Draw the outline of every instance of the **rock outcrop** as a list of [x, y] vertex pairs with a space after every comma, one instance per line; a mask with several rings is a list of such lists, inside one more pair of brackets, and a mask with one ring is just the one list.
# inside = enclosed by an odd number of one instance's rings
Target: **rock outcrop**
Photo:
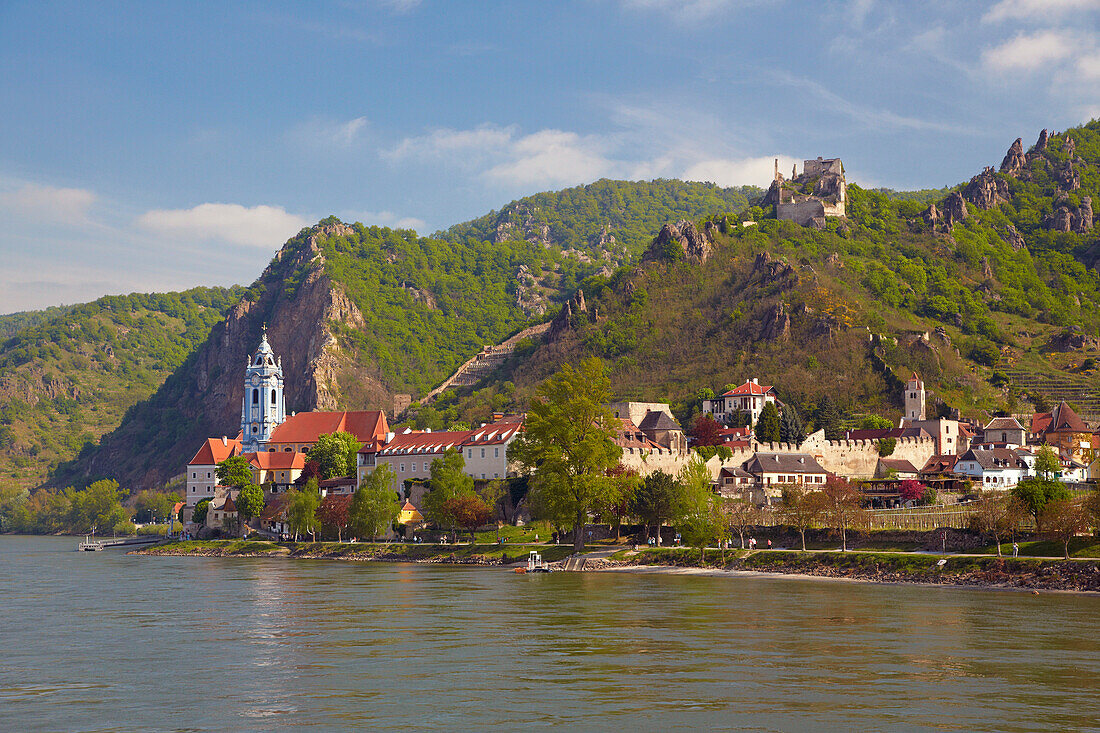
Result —
[[764, 318], [759, 338], [763, 340], [774, 340], [787, 338], [790, 333], [790, 317], [783, 303], [779, 303], [768, 311]]
[[553, 340], [564, 332], [573, 328], [575, 316], [582, 314], [587, 318], [589, 314], [585, 298], [583, 293], [579, 288], [570, 300], [566, 301], [561, 310], [551, 323], [547, 333], [548, 340]]
[[943, 217], [947, 230], [950, 231], [954, 224], [965, 219], [969, 216], [966, 201], [959, 192], [953, 192], [945, 199]]
[[1049, 341], [1049, 346], [1052, 350], [1060, 352], [1071, 352], [1086, 349], [1091, 350], [1100, 349], [1100, 338], [1082, 333], [1080, 327], [1075, 326], [1066, 329], [1052, 336]]
[[1074, 161], [1070, 159], [1056, 171], [1055, 178], [1062, 190], [1067, 191], [1074, 191], [1080, 189], [1080, 172], [1074, 165]]
[[934, 228], [940, 220], [940, 215], [936, 206], [935, 203], [931, 203], [920, 215], [922, 220], [928, 225]]
[[986, 167], [983, 172], [973, 177], [963, 191], [963, 197], [980, 209], [986, 210], [1009, 200], [1010, 194], [1008, 183], [1003, 178], [999, 178], [991, 167]]
[[1008, 224], [1002, 235], [1003, 240], [1010, 245], [1014, 251], [1018, 251], [1024, 248], [1026, 244], [1022, 236], [1016, 228], [1012, 224]]
[[709, 238], [690, 222], [683, 220], [675, 224], [665, 224], [642, 259], [646, 261], [669, 261], [681, 258], [695, 264], [702, 264], [709, 259], [713, 251], [713, 246]]
[[790, 280], [797, 283], [798, 276], [796, 271], [789, 263], [775, 259], [767, 251], [759, 253], [755, 259], [752, 272], [750, 276], [751, 279], [758, 279], [761, 284], [768, 284], [784, 280]]
[[1074, 214], [1072, 226], [1074, 232], [1080, 234], [1086, 234], [1092, 231], [1094, 222], [1094, 214], [1092, 206], [1092, 199], [1088, 195], [1081, 198], [1081, 205]]
[[1000, 166], [1000, 172], [1010, 175], [1014, 175], [1026, 165], [1026, 159], [1024, 155], [1021, 138], [1017, 138], [1011, 146], [1004, 157]]

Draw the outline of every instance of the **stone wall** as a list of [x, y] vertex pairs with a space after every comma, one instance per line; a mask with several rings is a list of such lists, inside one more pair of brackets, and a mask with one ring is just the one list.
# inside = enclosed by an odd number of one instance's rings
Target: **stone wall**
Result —
[[809, 226], [815, 218], [823, 218], [826, 212], [822, 201], [815, 199], [805, 201], [779, 204], [775, 207], [777, 219], [793, 221], [802, 226]]

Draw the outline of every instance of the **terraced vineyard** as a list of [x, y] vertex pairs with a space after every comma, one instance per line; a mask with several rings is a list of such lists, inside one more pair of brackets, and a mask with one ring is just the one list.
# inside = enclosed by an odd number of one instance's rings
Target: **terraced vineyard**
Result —
[[1078, 378], [1064, 374], [1039, 374], [1023, 368], [1010, 368], [1004, 370], [1013, 385], [1023, 391], [1039, 392], [1053, 402], [1064, 400], [1072, 405], [1082, 418], [1093, 423], [1100, 419], [1100, 387], [1095, 380], [1084, 377]]

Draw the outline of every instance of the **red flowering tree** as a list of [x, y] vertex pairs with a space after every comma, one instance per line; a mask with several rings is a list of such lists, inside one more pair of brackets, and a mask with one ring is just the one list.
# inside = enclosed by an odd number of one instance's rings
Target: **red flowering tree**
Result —
[[316, 513], [317, 517], [323, 526], [335, 528], [339, 542], [342, 542], [342, 534], [349, 524], [349, 511], [352, 496], [347, 495], [328, 495], [321, 503]]
[[481, 498], [475, 495], [465, 495], [445, 500], [444, 505], [447, 512], [453, 517], [455, 525], [463, 528], [470, 532], [471, 543], [475, 541], [474, 531], [479, 527], [488, 523], [492, 516], [492, 510]]
[[908, 501], [919, 502], [923, 497], [927, 487], [916, 479], [906, 479], [901, 482], [899, 492], [900, 496], [903, 501]]
[[697, 416], [693, 424], [692, 431], [693, 444], [695, 447], [720, 446], [723, 442], [720, 432], [721, 427], [709, 413], [704, 413]]

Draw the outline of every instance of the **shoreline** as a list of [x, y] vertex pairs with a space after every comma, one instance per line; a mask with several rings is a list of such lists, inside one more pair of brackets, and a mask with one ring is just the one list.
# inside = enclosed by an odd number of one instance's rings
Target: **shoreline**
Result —
[[[621, 550], [611, 557], [589, 557], [584, 572], [762, 577], [859, 582], [886, 585], [917, 585], [931, 587], [958, 587], [1029, 592], [1056, 592], [1100, 595], [1100, 559], [1000, 558], [993, 556], [947, 556], [927, 554], [878, 552], [812, 553], [784, 550], [747, 552], [735, 550], [719, 562], [700, 564], [697, 552], [683, 547], [657, 550]], [[458, 565], [505, 568], [524, 565], [531, 546], [501, 545], [399, 545], [364, 543], [283, 543], [249, 540], [193, 540], [167, 542], [130, 551], [133, 555], [209, 557], [273, 557], [348, 561]], [[552, 545], [537, 548], [547, 562], [560, 571], [563, 561], [572, 554], [572, 546]]]

